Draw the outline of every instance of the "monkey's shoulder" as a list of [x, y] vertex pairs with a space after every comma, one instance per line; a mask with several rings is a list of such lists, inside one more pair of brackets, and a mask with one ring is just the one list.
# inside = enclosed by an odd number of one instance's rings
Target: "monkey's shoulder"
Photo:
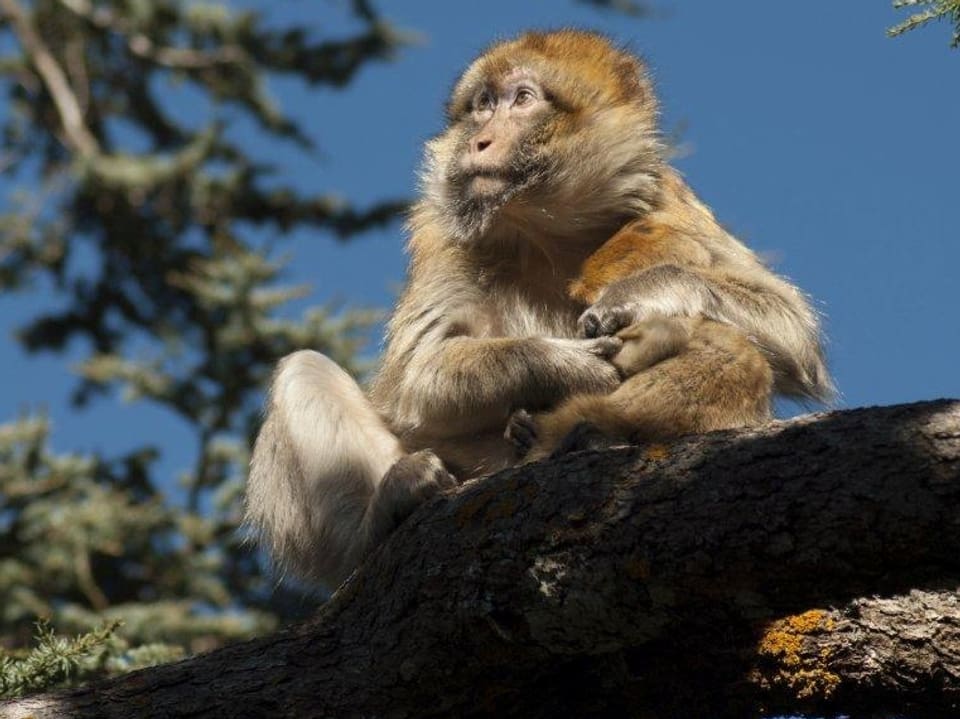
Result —
[[570, 285], [569, 292], [571, 296], [587, 304], [595, 302], [600, 292], [613, 282], [654, 267], [667, 264], [693, 268], [707, 268], [713, 263], [714, 257], [705, 244], [680, 225], [669, 221], [646, 218], [629, 224], [608, 240], [586, 259], [579, 274]]

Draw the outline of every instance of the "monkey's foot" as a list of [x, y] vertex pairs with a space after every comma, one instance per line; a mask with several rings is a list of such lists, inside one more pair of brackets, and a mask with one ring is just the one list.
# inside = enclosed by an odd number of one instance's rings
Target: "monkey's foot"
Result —
[[616, 442], [602, 433], [596, 426], [588, 422], [579, 422], [564, 437], [550, 457], [555, 458], [571, 452], [590, 450], [599, 450], [614, 446]]
[[504, 435], [505, 439], [513, 445], [516, 451], [517, 458], [521, 459], [527, 455], [536, 443], [538, 436], [537, 424], [535, 418], [528, 411], [521, 409], [513, 413], [509, 419]]
[[389, 468], [377, 490], [375, 501], [381, 512], [388, 514], [395, 524], [399, 524], [422, 503], [442, 490], [454, 488], [458, 485], [455, 477], [447, 471], [442, 461], [431, 450], [423, 450], [401, 457]]

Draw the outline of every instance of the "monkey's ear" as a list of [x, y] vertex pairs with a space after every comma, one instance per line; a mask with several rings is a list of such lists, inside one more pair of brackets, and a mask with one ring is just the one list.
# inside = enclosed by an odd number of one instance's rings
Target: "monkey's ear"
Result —
[[447, 124], [452, 124], [458, 121], [464, 115], [467, 109], [463, 102], [457, 102], [456, 98], [451, 97], [444, 107], [444, 114]]
[[471, 96], [465, 87], [463, 82], [459, 82], [450, 93], [444, 108], [445, 118], [448, 124], [452, 124], [458, 121], [471, 111]]
[[656, 102], [651, 79], [645, 62], [640, 58], [626, 51], [621, 51], [614, 65], [614, 71], [621, 89], [622, 94], [625, 99], [644, 104], [650, 104]]

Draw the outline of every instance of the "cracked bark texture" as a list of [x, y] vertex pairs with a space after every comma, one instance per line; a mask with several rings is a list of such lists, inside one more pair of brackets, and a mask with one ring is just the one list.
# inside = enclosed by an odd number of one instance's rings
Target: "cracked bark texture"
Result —
[[581, 453], [479, 479], [422, 506], [307, 624], [187, 660], [74, 690], [0, 704], [0, 717], [248, 717], [614, 716], [730, 719], [791, 711], [859, 716], [956, 717], [960, 711], [960, 401], [940, 401], [812, 415], [751, 430], [689, 437], [670, 444]]

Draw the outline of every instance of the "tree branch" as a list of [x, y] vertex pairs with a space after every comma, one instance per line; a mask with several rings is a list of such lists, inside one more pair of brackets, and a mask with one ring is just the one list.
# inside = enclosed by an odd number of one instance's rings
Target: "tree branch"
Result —
[[74, 149], [84, 156], [95, 156], [99, 150], [99, 143], [84, 123], [83, 112], [64, 72], [40, 36], [35, 30], [31, 21], [16, 0], [0, 0], [0, 8], [12, 23], [25, 53], [41, 78], [56, 107], [67, 138]]
[[884, 707], [915, 718], [955, 716], [960, 693], [960, 600], [960, 402], [941, 401], [809, 416], [752, 430], [689, 437], [672, 444], [582, 453], [476, 480], [421, 507], [306, 625], [188, 660], [57, 695], [21, 700], [0, 708], [2, 717], [249, 716], [632, 716], [736, 718], [783, 709], [868, 715]]
[[89, 0], [59, 0], [60, 4], [100, 30], [113, 32], [126, 38], [128, 47], [132, 54], [141, 58], [172, 69], [193, 70], [204, 69], [221, 65], [238, 64], [249, 60], [247, 53], [237, 45], [227, 45], [211, 50], [157, 46], [152, 39], [145, 34], [133, 31], [126, 23], [107, 7], [101, 6], [95, 8]]

